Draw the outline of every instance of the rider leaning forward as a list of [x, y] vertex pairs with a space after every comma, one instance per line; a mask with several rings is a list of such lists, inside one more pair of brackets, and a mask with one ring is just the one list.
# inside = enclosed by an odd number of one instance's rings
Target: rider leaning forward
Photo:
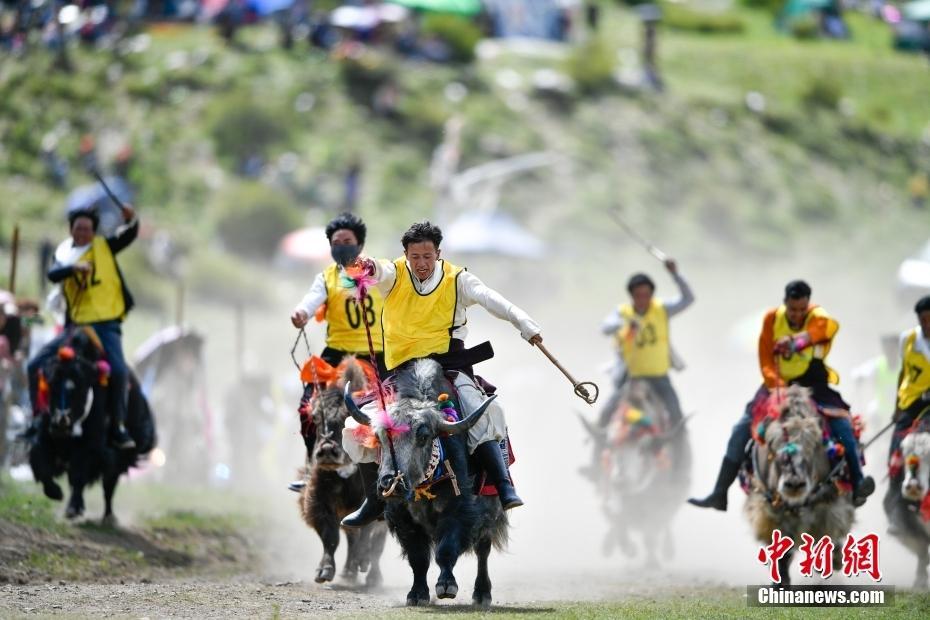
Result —
[[853, 486], [853, 503], [860, 507], [875, 489], [874, 479], [863, 475], [858, 448], [849, 415], [849, 406], [831, 386], [839, 381], [836, 371], [827, 366], [826, 359], [840, 325], [822, 308], [810, 303], [811, 289], [807, 283], [797, 280], [786, 285], [784, 303], [766, 313], [759, 339], [759, 359], [763, 382], [752, 401], [748, 403], [742, 416], [733, 428], [713, 492], [703, 499], [692, 498], [687, 500], [694, 505], [725, 511], [727, 507], [727, 490], [735, 479], [746, 456], [745, 448], [751, 436], [752, 413], [757, 404], [765, 400], [773, 389], [787, 385], [799, 385], [809, 388], [813, 399], [825, 413], [832, 433], [842, 443]]
[[[394, 372], [414, 359], [429, 357], [437, 360], [446, 371], [455, 375], [453, 382], [458, 393], [462, 416], [467, 416], [487, 399], [486, 389], [475, 378], [471, 365], [476, 362], [465, 347], [467, 307], [478, 304], [495, 317], [509, 321], [529, 343], [535, 345], [542, 342], [539, 325], [523, 311], [464, 269], [441, 258], [442, 230], [428, 222], [413, 224], [401, 238], [405, 255], [393, 261], [362, 259], [384, 297], [382, 320], [385, 364], [388, 372]], [[509, 509], [523, 504], [514, 489], [499, 446], [507, 433], [504, 412], [498, 399], [491, 403], [483, 417], [470, 429], [467, 439], [468, 449], [496, 488], [503, 507]], [[343, 519], [342, 524], [348, 527], [361, 527], [373, 521], [383, 513], [384, 504], [377, 491], [377, 468], [374, 451], [360, 446], [353, 435], [350, 420], [343, 435], [343, 445], [363, 471], [366, 499], [360, 509]]]

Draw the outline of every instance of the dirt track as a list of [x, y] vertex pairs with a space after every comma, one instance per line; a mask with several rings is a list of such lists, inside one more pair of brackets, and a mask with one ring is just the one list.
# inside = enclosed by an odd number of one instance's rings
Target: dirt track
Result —
[[248, 618], [291, 617], [326, 613], [351, 612], [363, 614], [386, 609], [397, 602], [385, 594], [373, 595], [344, 590], [319, 588], [314, 585], [289, 582], [268, 583], [254, 578], [239, 577], [230, 579], [199, 579], [159, 582], [115, 584], [71, 584], [65, 583], [23, 586], [8, 585], [0, 587], [0, 616], [23, 615], [55, 615], [85, 617], [123, 617]]

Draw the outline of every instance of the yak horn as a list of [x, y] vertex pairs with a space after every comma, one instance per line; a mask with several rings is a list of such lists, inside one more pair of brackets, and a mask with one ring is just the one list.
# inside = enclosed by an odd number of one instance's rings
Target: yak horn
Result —
[[360, 424], [366, 426], [371, 426], [371, 421], [369, 416], [362, 412], [351, 396], [351, 381], [346, 383], [344, 391], [344, 401], [351, 416]]
[[464, 419], [458, 422], [451, 423], [441, 419], [438, 429], [439, 431], [451, 434], [456, 434], [468, 431], [481, 417], [485, 412], [492, 402], [497, 397], [496, 394], [487, 398], [481, 405], [481, 406]]

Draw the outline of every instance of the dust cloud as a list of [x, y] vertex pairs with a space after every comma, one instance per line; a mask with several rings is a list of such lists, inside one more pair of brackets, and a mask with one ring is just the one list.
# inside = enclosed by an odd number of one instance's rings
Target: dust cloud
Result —
[[[607, 526], [594, 486], [577, 472], [588, 461], [591, 448], [576, 417], [576, 411], [593, 418], [597, 412], [575, 397], [568, 382], [508, 324], [475, 307], [469, 313], [469, 344], [491, 339], [497, 356], [477, 369], [497, 386], [505, 409], [517, 460], [511, 471], [526, 506], [510, 512], [511, 539], [507, 552], [491, 554], [491, 574], [497, 602], [523, 602], [530, 600], [615, 598], [642, 583], [694, 586], [739, 586], [766, 581], [765, 569], [756, 560], [757, 545], [742, 514], [743, 495], [736, 484], [729, 490], [730, 510], [724, 513], [681, 505], [674, 519], [675, 554], [657, 570], [645, 571], [642, 546], [636, 557], [604, 556], [602, 549]], [[849, 377], [852, 367], [879, 353], [879, 335], [909, 327], [912, 318], [894, 299], [891, 275], [899, 257], [889, 254], [860, 268], [846, 263], [841, 270], [829, 257], [812, 252], [774, 258], [736, 256], [711, 262], [700, 257], [678, 256], [681, 272], [693, 287], [698, 301], [687, 311], [672, 320], [672, 340], [688, 367], [672, 376], [685, 412], [696, 414], [689, 424], [694, 460], [691, 495], [704, 495], [711, 489], [730, 429], [759, 384], [755, 345], [763, 310], [779, 303], [785, 282], [800, 276], [812, 284], [815, 302], [827, 307], [842, 324], [830, 361], [844, 379], [839, 389], [861, 411]], [[314, 269], [310, 267], [280, 278], [274, 309], [250, 310], [245, 317], [245, 367], [273, 375], [274, 422], [254, 419], [254, 448], [261, 475], [248, 486], [236, 480], [241, 466], [220, 439], [216, 460], [228, 464], [233, 474], [225, 488], [247, 495], [261, 510], [265, 556], [261, 570], [272, 579], [311, 581], [321, 550], [317, 536], [299, 520], [295, 495], [285, 488], [304, 456], [296, 419], [297, 379], [289, 354], [296, 332], [287, 321], [289, 312], [311, 281]], [[600, 383], [602, 403], [612, 389], [603, 368], [613, 356], [611, 340], [599, 334], [600, 320], [625, 297], [625, 281], [633, 271], [646, 271], [656, 278], [660, 298], [678, 294], [664, 267], [617, 232], [610, 242], [597, 243], [564, 261], [554, 255], [541, 264], [450, 256], [532, 315], [541, 325], [547, 347], [580, 379]], [[885, 533], [887, 523], [879, 501], [886, 488], [884, 459], [887, 443], [881, 440], [867, 452], [867, 471], [877, 479], [879, 489], [857, 516], [854, 533], [878, 532], [882, 537], [881, 562], [886, 584], [910, 585], [916, 560]], [[205, 332], [212, 401], [217, 402], [236, 375], [233, 313], [227, 308], [193, 307], [188, 322]], [[410, 571], [391, 540], [382, 560], [387, 587], [401, 595], [410, 584]], [[475, 574], [474, 558], [464, 555], [455, 572], [465, 595]], [[314, 351], [322, 349], [323, 330], [315, 325], [309, 332]], [[867, 439], [879, 428], [872, 422], [866, 429]], [[344, 556], [344, 539], [337, 558], [337, 570]]]

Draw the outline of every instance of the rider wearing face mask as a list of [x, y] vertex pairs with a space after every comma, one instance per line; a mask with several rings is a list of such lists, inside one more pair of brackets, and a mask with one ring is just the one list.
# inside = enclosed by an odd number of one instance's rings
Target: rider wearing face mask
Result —
[[[379, 368], [383, 370], [381, 319], [382, 298], [377, 288], [372, 287], [361, 307], [339, 283], [345, 267], [350, 264], [360, 255], [365, 243], [367, 228], [363, 221], [355, 215], [343, 213], [331, 221], [325, 229], [334, 263], [316, 276], [308, 292], [292, 312], [291, 321], [295, 328], [303, 328], [313, 316], [327, 323], [326, 345], [320, 357], [330, 365], [337, 366], [346, 355], [353, 355], [364, 360], [369, 360], [369, 347], [365, 324], [369, 326]], [[316, 439], [316, 432], [309, 420], [303, 420], [301, 432], [310, 455]], [[308, 402], [313, 390], [313, 383], [306, 386], [301, 408]], [[289, 485], [292, 490], [299, 491], [305, 483], [297, 481]]]

